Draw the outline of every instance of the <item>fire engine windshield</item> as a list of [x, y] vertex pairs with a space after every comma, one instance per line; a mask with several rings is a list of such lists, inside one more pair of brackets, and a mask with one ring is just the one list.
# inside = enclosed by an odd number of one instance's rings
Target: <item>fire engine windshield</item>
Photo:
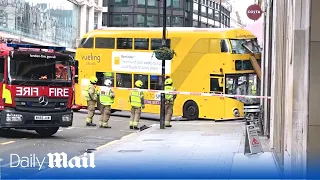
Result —
[[71, 81], [71, 77], [70, 66], [67, 58], [58, 58], [55, 56], [48, 56], [36, 54], [32, 55], [31, 53], [26, 55], [16, 55], [10, 59], [8, 66], [9, 66], [9, 79], [12, 81], [38, 81], [57, 82], [61, 81], [62, 82]]

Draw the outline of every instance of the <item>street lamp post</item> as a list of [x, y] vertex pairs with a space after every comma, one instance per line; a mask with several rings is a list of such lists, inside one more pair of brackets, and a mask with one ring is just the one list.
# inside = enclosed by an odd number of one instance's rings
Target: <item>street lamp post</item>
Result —
[[[165, 129], [165, 93], [162, 92], [161, 95], [160, 116], [160, 129]], [[162, 0], [163, 1], [163, 26], [162, 43], [162, 47], [166, 47], [167, 46], [166, 39], [166, 12], [167, 0]], [[162, 59], [162, 75], [161, 73], [162, 79], [162, 89], [164, 92], [165, 88], [164, 84], [165, 80], [165, 59]], [[158, 0], [158, 1], [162, 1], [160, 0]]]

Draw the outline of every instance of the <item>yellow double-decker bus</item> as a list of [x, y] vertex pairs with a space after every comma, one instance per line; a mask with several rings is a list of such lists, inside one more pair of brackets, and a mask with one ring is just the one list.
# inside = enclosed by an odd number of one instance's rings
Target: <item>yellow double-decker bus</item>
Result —
[[[180, 92], [194, 92], [236, 95], [250, 95], [252, 89], [257, 89], [257, 77], [250, 60], [251, 53], [242, 46], [244, 42], [253, 51], [256, 59], [260, 60], [260, 53], [255, 36], [248, 31], [243, 29], [191, 28], [187, 27], [175, 28], [170, 26], [167, 30], [167, 46], [176, 52], [176, 56], [170, 61], [166, 61], [166, 77], [172, 78], [174, 82], [173, 86]], [[96, 76], [99, 80], [97, 85], [101, 85], [107, 77], [112, 80], [116, 95], [115, 102], [112, 107], [113, 111], [127, 111], [131, 109], [129, 101], [129, 91], [121, 88], [133, 88], [135, 80], [141, 80], [144, 84], [142, 88], [148, 90], [161, 90], [161, 61], [155, 58], [153, 51], [161, 46], [162, 28], [102, 28], [87, 33], [83, 37], [79, 46], [76, 51], [76, 59], [79, 63], [77, 72], [78, 78], [75, 88], [76, 93], [74, 110], [86, 108], [86, 102], [84, 98], [85, 89], [89, 83], [90, 76]], [[244, 106], [259, 103], [258, 99], [252, 99], [232, 97], [206, 96], [178, 94], [174, 106], [174, 116], [181, 116], [190, 120], [194, 120], [200, 118], [217, 120], [236, 119], [244, 117]], [[145, 94], [145, 108], [142, 112], [160, 114], [160, 93], [148, 91]]]

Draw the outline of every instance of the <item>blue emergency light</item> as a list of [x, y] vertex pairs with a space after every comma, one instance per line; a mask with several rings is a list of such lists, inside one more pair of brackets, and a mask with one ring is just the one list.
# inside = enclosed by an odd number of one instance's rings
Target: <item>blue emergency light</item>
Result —
[[14, 44], [10, 43], [6, 45], [9, 47], [11, 47], [15, 49], [24, 48], [30, 48], [45, 49], [57, 51], [66, 51], [66, 47], [52, 46], [43, 46], [39, 45], [23, 44]]

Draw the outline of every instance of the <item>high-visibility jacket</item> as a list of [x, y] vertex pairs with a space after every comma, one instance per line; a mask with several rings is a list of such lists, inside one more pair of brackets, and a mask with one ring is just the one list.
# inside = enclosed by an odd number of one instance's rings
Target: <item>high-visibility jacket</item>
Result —
[[114, 102], [114, 97], [112, 97], [113, 92], [111, 88], [107, 87], [101, 87], [100, 90], [99, 96], [100, 95], [99, 99], [101, 104], [106, 106], [107, 105], [112, 105]]
[[256, 87], [253, 85], [252, 84], [251, 91], [252, 95], [256, 95]]
[[[168, 101], [173, 102], [175, 98], [175, 95], [171, 94], [165, 94], [165, 100]], [[165, 86], [165, 91], [173, 91], [176, 89], [174, 87], [170, 86]]]
[[131, 106], [136, 107], [142, 107], [143, 101], [142, 103], [143, 96], [144, 96], [142, 91], [138, 90], [133, 90], [132, 92], [131, 90], [130, 97], [130, 102]]
[[[97, 101], [95, 100], [97, 100], [98, 94], [96, 88], [95, 89], [94, 85], [90, 84], [91, 85], [88, 85], [85, 92], [87, 92], [85, 94], [85, 98], [87, 101], [91, 100]], [[92, 97], [94, 99], [91, 99], [90, 94], [89, 96], [89, 92], [92, 87], [94, 90]]]

